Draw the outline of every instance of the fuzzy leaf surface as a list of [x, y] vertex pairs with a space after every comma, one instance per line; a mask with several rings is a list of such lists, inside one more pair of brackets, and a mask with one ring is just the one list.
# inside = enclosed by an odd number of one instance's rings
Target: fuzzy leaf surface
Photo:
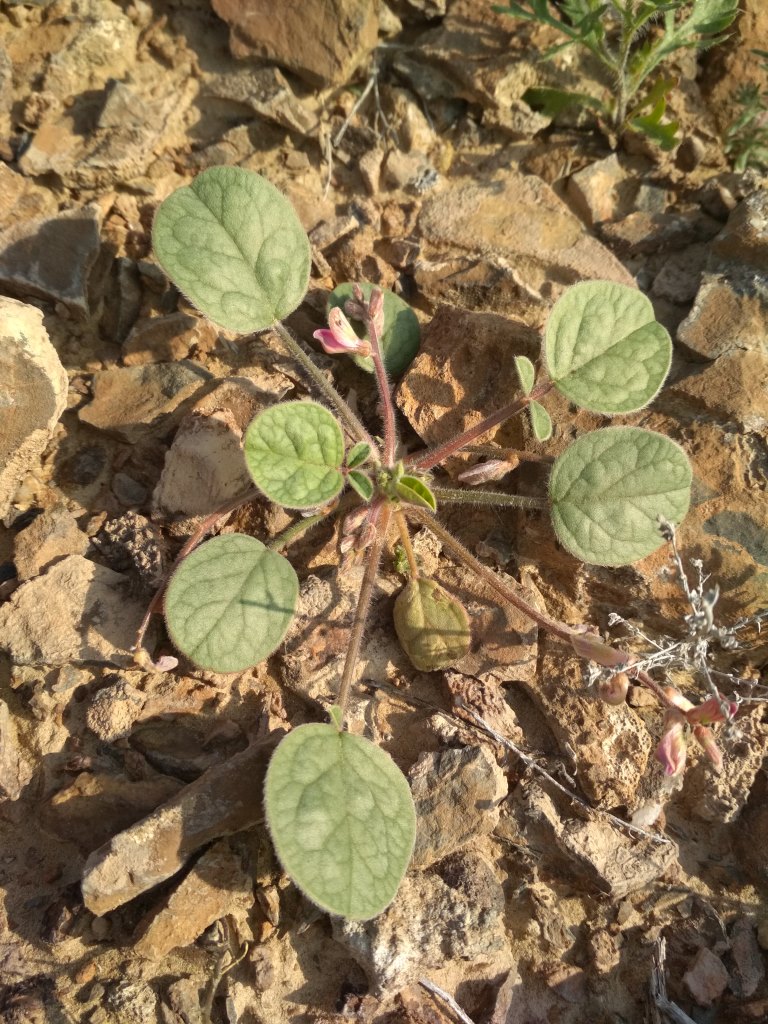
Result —
[[258, 414], [247, 428], [244, 440], [244, 453], [248, 470], [257, 486], [270, 500], [289, 508], [309, 508], [323, 504], [337, 495], [343, 486], [343, 477], [340, 470], [344, 457], [344, 444], [341, 428], [331, 413], [318, 403], [307, 401], [291, 401], [277, 404]]
[[405, 475], [401, 477], [396, 487], [397, 494], [403, 501], [436, 511], [436, 500], [431, 490], [419, 478]]
[[659, 515], [678, 525], [689, 508], [692, 473], [687, 456], [677, 444], [659, 433], [634, 427], [611, 427], [590, 433], [580, 438], [555, 461], [549, 484], [552, 519], [558, 539], [570, 552], [586, 562], [609, 566], [627, 565], [653, 552], [664, 542], [657, 523]]
[[153, 226], [153, 245], [158, 261], [172, 281], [204, 313], [221, 326], [243, 333], [261, 330], [292, 312], [304, 298], [309, 278], [310, 252], [309, 240], [290, 202], [266, 178], [243, 168], [224, 166], [211, 168], [198, 175], [190, 185], [176, 190], [158, 207]]
[[426, 578], [412, 579], [396, 599], [394, 607], [394, 623], [400, 644], [414, 666], [420, 671], [436, 671], [454, 665], [469, 652], [471, 640], [468, 616], [462, 604], [435, 582]]
[[348, 473], [348, 480], [350, 485], [365, 502], [370, 502], [374, 492], [374, 485], [368, 476], [362, 472], [353, 470]]
[[265, 805], [267, 821], [278, 858], [290, 877], [309, 899], [326, 911], [353, 920], [368, 920], [380, 914], [393, 899], [409, 863], [415, 838], [415, 811], [408, 783], [387, 753], [362, 737], [338, 730], [334, 724], [307, 724], [294, 729], [277, 747], [266, 774]]
[[371, 454], [371, 446], [364, 442], [358, 442], [347, 452], [346, 463], [348, 468], [351, 469], [358, 467], [367, 461]]
[[524, 356], [515, 356], [514, 361], [516, 370], [519, 381], [524, 394], [529, 395], [535, 383], [535, 368], [531, 360]]
[[648, 404], [658, 392], [670, 367], [672, 347], [668, 333], [655, 319], [651, 301], [636, 289], [615, 282], [581, 282], [568, 289], [554, 306], [546, 327], [545, 352], [551, 376], [557, 388], [574, 403], [588, 410], [610, 414], [633, 412]]
[[536, 401], [531, 401], [529, 405], [529, 412], [534, 435], [538, 441], [548, 441], [552, 434], [552, 423], [551, 418], [545, 407]]
[[193, 551], [182, 563], [171, 579], [165, 597], [165, 616], [169, 634], [175, 646], [200, 667], [223, 673], [240, 671], [258, 664], [271, 654], [281, 642], [294, 616], [298, 597], [298, 579], [292, 566], [283, 556], [271, 551], [255, 538], [238, 534], [227, 534], [209, 540]]
[[[412, 309], [398, 296], [390, 291], [382, 289], [383, 297], [384, 323], [381, 340], [384, 364], [388, 374], [395, 377], [403, 373], [411, 363], [418, 352], [420, 339], [420, 329], [418, 319]], [[332, 291], [328, 299], [328, 310], [337, 305], [344, 310], [345, 303], [353, 297], [353, 283], [343, 283]], [[354, 356], [355, 362], [362, 368], [372, 373], [374, 368], [370, 357]], [[349, 318], [361, 338], [367, 338], [362, 322]], [[361, 283], [361, 288], [366, 299], [370, 299], [370, 294], [375, 286], [369, 283]]]

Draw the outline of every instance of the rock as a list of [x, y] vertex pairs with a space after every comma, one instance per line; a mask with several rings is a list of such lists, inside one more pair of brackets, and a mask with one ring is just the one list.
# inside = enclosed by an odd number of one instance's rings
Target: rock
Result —
[[63, 100], [87, 90], [102, 89], [110, 79], [120, 80], [130, 71], [135, 60], [139, 29], [116, 3], [106, 0], [88, 0], [87, 6], [80, 15], [69, 20], [66, 32], [51, 57], [44, 80], [44, 88]]
[[126, 507], [143, 505], [148, 496], [148, 489], [128, 474], [121, 472], [116, 472], [112, 479], [112, 492], [121, 504]]
[[15, 294], [37, 297], [50, 302], [61, 302], [82, 319], [90, 313], [88, 293], [89, 276], [100, 250], [101, 242], [100, 235], [101, 215], [97, 208], [87, 206], [80, 209], [70, 210], [53, 217], [19, 221], [4, 231], [0, 237], [0, 285]]
[[18, 739], [16, 727], [10, 713], [8, 706], [4, 701], [0, 701], [0, 792], [8, 801], [17, 801], [25, 783], [24, 773], [21, 769], [21, 757], [18, 745]]
[[510, 963], [511, 955], [503, 924], [504, 894], [491, 866], [479, 855], [466, 853], [443, 861], [438, 872], [409, 874], [402, 884], [393, 904], [380, 916], [368, 922], [353, 922], [332, 918], [333, 934], [363, 968], [376, 992], [381, 995], [398, 990], [433, 969], [442, 969], [452, 961], [492, 964], [495, 973]]
[[226, 841], [219, 841], [205, 851], [163, 906], [142, 929], [142, 933], [135, 946], [136, 952], [151, 960], [163, 960], [172, 949], [189, 945], [217, 920], [229, 916], [244, 919], [254, 902], [253, 883], [244, 870], [240, 858]]
[[768, 379], [768, 346], [764, 352], [737, 348], [719, 356], [714, 362], [679, 380], [668, 388], [665, 401], [678, 398], [688, 406], [688, 415], [694, 417], [711, 416], [721, 423], [732, 423], [744, 431], [765, 432], [768, 427], [768, 389], [765, 384]]
[[57, 212], [58, 206], [54, 196], [50, 190], [42, 188], [32, 181], [12, 169], [5, 162], [0, 162], [0, 231], [4, 232], [8, 227], [32, 220], [49, 217]]
[[601, 223], [599, 227], [599, 236], [614, 251], [623, 258], [640, 255], [647, 255], [670, 249], [681, 249], [691, 244], [710, 241], [720, 231], [720, 223], [699, 210], [679, 212], [671, 210], [663, 213], [655, 213], [642, 210], [630, 214], [618, 221]]
[[696, 243], [670, 255], [654, 278], [651, 292], [652, 296], [666, 299], [681, 304], [693, 301], [698, 291], [709, 252], [708, 246], [702, 243]]
[[67, 376], [42, 324], [43, 316], [39, 310], [10, 298], [0, 296], [0, 408], [12, 410], [3, 414], [3, 429], [0, 433], [0, 518], [7, 514], [18, 485], [48, 444], [55, 426], [66, 406], [68, 381]]
[[117, 834], [111, 841], [92, 853], [85, 866], [82, 887], [85, 904], [94, 914], [103, 915], [174, 875], [196, 850], [215, 839], [249, 828], [261, 820], [263, 815], [262, 800], [263, 779], [269, 759], [284, 732], [278, 730], [221, 765], [211, 769], [144, 820]]
[[9, 601], [0, 608], [0, 643], [16, 665], [61, 665], [71, 661], [126, 665], [132, 662], [131, 648], [144, 610], [142, 604], [128, 595], [126, 577], [77, 555], [71, 555], [56, 564], [44, 575], [28, 581], [15, 591]]
[[500, 803], [507, 794], [506, 776], [485, 746], [423, 753], [409, 774], [417, 816], [417, 834], [411, 868], [423, 869], [460, 849], [477, 837], [490, 834], [498, 823]]
[[590, 164], [573, 174], [568, 181], [567, 196], [571, 206], [588, 227], [602, 222], [619, 220], [635, 210], [642, 174], [647, 171], [647, 163], [643, 161], [621, 160], [615, 153], [608, 157]]
[[768, 289], [764, 286], [765, 271], [768, 266], [768, 197], [763, 190], [747, 197], [731, 214], [726, 225], [711, 245], [705, 274], [693, 308], [678, 330], [678, 341], [698, 355], [710, 360], [736, 349], [744, 349], [764, 354], [768, 353], [764, 324], [768, 313]]
[[425, 192], [437, 182], [437, 173], [422, 153], [405, 153], [398, 150], [391, 150], [387, 156], [384, 163], [383, 175], [385, 184], [392, 189], [403, 189], [418, 193]]
[[[536, 360], [539, 348], [537, 333], [518, 320], [488, 312], [474, 312], [442, 304], [422, 331], [420, 350], [396, 392], [396, 400], [402, 412], [425, 443], [435, 445], [475, 425], [482, 419], [507, 403], [519, 387], [514, 361], [516, 354]], [[504, 427], [505, 444], [520, 447], [524, 439], [522, 418], [516, 418]], [[491, 431], [483, 440], [487, 443], [495, 436]]]
[[765, 961], [760, 949], [755, 932], [754, 922], [743, 916], [734, 921], [730, 934], [730, 950], [732, 963], [730, 983], [730, 988], [738, 998], [746, 999], [754, 995], [766, 977]]
[[157, 363], [138, 366], [119, 367], [97, 372], [93, 380], [93, 401], [78, 411], [80, 420], [98, 429], [105, 430], [132, 445], [152, 436], [162, 436], [171, 430], [204, 388], [212, 386], [210, 374], [200, 365], [187, 361], [176, 363]]
[[542, 712], [564, 751], [575, 760], [576, 777], [587, 798], [604, 807], [626, 806], [633, 808], [637, 801], [638, 788], [647, 771], [653, 747], [652, 739], [641, 719], [628, 705], [610, 706], [585, 695], [582, 677], [582, 663], [573, 658], [565, 660], [563, 651], [547, 637], [544, 654], [539, 663], [539, 675], [525, 687]]
[[242, 434], [232, 414], [227, 410], [220, 410], [210, 415], [192, 413], [182, 423], [166, 456], [163, 470], [153, 497], [153, 504], [156, 511], [164, 515], [207, 515], [231, 500], [253, 489], [253, 483], [247, 470], [242, 448]]
[[167, 995], [160, 1008], [162, 1024], [205, 1024], [203, 1015], [202, 998], [203, 994], [196, 983], [190, 978], [179, 978], [168, 986]]
[[108, 840], [115, 830], [123, 830], [143, 818], [158, 806], [174, 796], [183, 785], [179, 780], [163, 776], [133, 781], [125, 776], [101, 773], [81, 772], [71, 784], [58, 791], [41, 810], [41, 820], [44, 826], [54, 834], [73, 843], [87, 854]]
[[728, 983], [728, 973], [721, 959], [707, 948], [703, 947], [698, 952], [683, 976], [683, 982], [694, 1000], [700, 1006], [710, 1006], [721, 997]]
[[340, 85], [348, 81], [356, 68], [365, 60], [376, 45], [378, 29], [377, 4], [372, 0], [310, 0], [300, 5], [282, 5], [276, 8], [269, 0], [213, 0], [214, 11], [230, 26], [230, 49], [237, 58], [254, 56], [279, 64], [294, 72], [313, 86]]
[[273, 122], [301, 135], [311, 135], [317, 130], [319, 114], [317, 103], [313, 100], [298, 100], [285, 77], [274, 67], [249, 67], [206, 77], [203, 93], [220, 100], [232, 101], [249, 108], [260, 117]]
[[596, 815], [586, 821], [575, 819], [563, 820], [557, 810], [553, 801], [537, 783], [529, 787], [526, 810], [526, 821], [534, 822], [542, 831], [533, 844], [541, 847], [540, 852], [544, 858], [551, 856], [553, 843], [558, 852], [567, 858], [573, 871], [591, 888], [595, 888], [615, 901], [652, 884], [677, 865], [678, 848], [672, 843], [655, 841], [649, 838], [631, 837], [608, 820]]
[[[53, 112], [43, 120], [32, 141], [20, 160], [21, 169], [27, 174], [40, 176], [54, 173], [71, 188], [108, 188], [120, 183], [135, 183], [144, 179], [143, 188], [147, 189], [145, 174], [158, 146], [167, 145], [181, 127], [183, 117], [198, 88], [191, 75], [186, 81], [182, 78], [173, 90], [145, 88], [140, 92], [121, 81], [112, 80], [103, 91], [101, 111], [94, 118], [93, 99], [89, 96], [81, 97], [68, 109]], [[82, 122], [95, 122], [85, 135], [78, 127], [78, 113]]]
[[118, 572], [131, 573], [137, 577], [141, 588], [151, 590], [158, 587], [164, 576], [166, 565], [166, 554], [164, 542], [157, 528], [144, 517], [133, 511], [128, 511], [121, 516], [107, 520], [91, 540], [110, 567]]
[[419, 216], [419, 227], [423, 236], [422, 257], [416, 265], [416, 282], [431, 300], [456, 296], [456, 305], [466, 305], [468, 297], [475, 308], [485, 299], [500, 312], [523, 312], [529, 307], [536, 309], [535, 320], [571, 283], [586, 279], [610, 280], [630, 285], [635, 282], [618, 260], [589, 234], [582, 223], [541, 179], [509, 171], [479, 182], [459, 183], [426, 199]]
[[84, 555], [89, 545], [88, 537], [80, 530], [74, 517], [63, 505], [46, 510], [16, 536], [14, 543], [14, 553], [13, 558], [19, 580], [24, 581], [40, 574], [56, 562], [69, 555]]
[[151, 985], [143, 981], [122, 980], [113, 984], [106, 995], [105, 1004], [115, 1015], [115, 1019], [124, 1024], [146, 1024], [157, 1019], [157, 1010], [158, 998]]
[[149, 363], [168, 363], [184, 359], [194, 350], [205, 353], [210, 351], [217, 342], [219, 333], [217, 328], [205, 318], [180, 312], [137, 321], [123, 343], [123, 362], [127, 367]]
[[729, 823], [738, 820], [748, 800], [758, 774], [762, 768], [768, 736], [768, 727], [762, 722], [759, 711], [754, 711], [749, 715], [739, 718], [732, 738], [718, 736], [718, 742], [723, 751], [726, 768], [720, 775], [713, 772], [707, 760], [703, 757], [686, 771], [684, 786], [686, 798], [695, 814], [705, 821]]
[[130, 735], [134, 725], [143, 712], [147, 699], [144, 693], [125, 679], [118, 676], [112, 685], [99, 689], [91, 698], [85, 717], [86, 724], [99, 739], [108, 743], [113, 743]]

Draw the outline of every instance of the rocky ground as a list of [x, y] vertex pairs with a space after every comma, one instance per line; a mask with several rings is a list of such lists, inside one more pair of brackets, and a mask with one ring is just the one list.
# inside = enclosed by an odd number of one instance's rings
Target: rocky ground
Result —
[[[354, 716], [409, 775], [420, 820], [415, 860], [394, 906], [374, 922], [350, 926], [313, 910], [280, 873], [261, 821], [260, 779], [279, 730], [320, 717], [337, 683], [358, 575], [341, 574], [330, 529], [297, 549], [302, 588], [300, 623], [270, 663], [232, 678], [181, 666], [167, 673], [138, 669], [130, 653], [139, 621], [167, 565], [201, 517], [247, 488], [239, 438], [254, 412], [279, 396], [306, 394], [301, 377], [270, 336], [237, 340], [204, 321], [169, 284], [152, 257], [149, 230], [158, 202], [203, 168], [227, 162], [263, 172], [292, 199], [314, 246], [311, 292], [288, 324], [305, 340], [322, 321], [326, 293], [340, 281], [368, 280], [400, 292], [422, 319], [422, 350], [396, 392], [411, 443], [434, 442], [475, 421], [516, 387], [512, 355], [537, 354], [546, 313], [567, 285], [586, 278], [638, 283], [677, 342], [672, 375], [659, 399], [630, 421], [659, 429], [683, 444], [695, 467], [694, 502], [678, 538], [686, 565], [698, 558], [721, 594], [716, 613], [730, 625], [768, 606], [768, 345], [768, 193], [759, 172], [732, 173], [721, 142], [742, 83], [768, 84], [751, 48], [768, 49], [768, 19], [762, 0], [749, 0], [730, 40], [706, 55], [682, 54], [670, 108], [681, 123], [681, 144], [670, 154], [630, 137], [614, 152], [593, 123], [548, 121], [520, 98], [534, 82], [583, 87], [591, 75], [569, 52], [544, 66], [535, 59], [554, 37], [495, 13], [481, 0], [308, 0], [304, 3], [168, 0], [5, 0], [0, 6], [0, 643], [7, 656], [0, 675], [0, 1017], [14, 1024], [184, 1024], [360, 1021], [393, 1024], [667, 1024], [744, 1024], [768, 1020], [766, 873], [766, 637], [747, 627], [713, 667], [739, 675], [740, 720], [722, 739], [726, 768], [719, 777], [693, 753], [682, 784], [670, 791], [652, 754], [660, 730], [660, 710], [639, 688], [617, 709], [594, 700], [580, 664], [472, 584], [426, 536], [416, 538], [419, 557], [471, 607], [474, 647], [453, 671], [416, 674], [394, 644], [390, 605], [402, 581], [388, 559], [368, 637]], [[565, 619], [606, 628], [612, 611], [657, 642], [685, 637], [687, 609], [665, 548], [628, 570], [584, 568], [559, 549], [542, 514], [492, 511], [444, 515], [472, 551]], [[254, 502], [225, 525], [263, 537], [285, 526], [284, 514]], [[375, 415], [369, 377], [318, 356], [365, 415]], [[557, 424], [549, 455], [602, 419], [551, 402]], [[522, 494], [542, 488], [542, 469], [535, 462], [510, 479]], [[514, 423], [498, 432], [496, 442], [543, 451]], [[423, 978], [453, 995], [465, 1016], [419, 983]], [[702, 681], [681, 674], [673, 680], [695, 699]], [[156, 624], [154, 652], [172, 653]]]

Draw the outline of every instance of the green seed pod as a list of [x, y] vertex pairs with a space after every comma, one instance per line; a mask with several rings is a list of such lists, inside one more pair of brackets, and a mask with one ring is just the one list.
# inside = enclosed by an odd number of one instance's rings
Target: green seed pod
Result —
[[414, 666], [421, 671], [435, 671], [454, 665], [469, 652], [471, 639], [468, 616], [462, 604], [448, 593], [437, 583], [428, 579], [420, 578], [409, 582], [395, 601], [394, 612], [394, 623], [400, 644]]

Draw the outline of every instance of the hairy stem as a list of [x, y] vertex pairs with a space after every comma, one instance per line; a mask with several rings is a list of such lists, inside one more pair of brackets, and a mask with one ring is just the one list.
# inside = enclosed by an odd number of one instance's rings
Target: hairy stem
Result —
[[300, 344], [280, 321], [276, 321], [272, 326], [283, 342], [286, 348], [328, 403], [334, 407], [353, 438], [366, 443], [375, 451], [377, 447], [368, 432], [352, 410], [306, 353]]
[[357, 604], [344, 666], [337, 704], [340, 709], [340, 729], [342, 728], [350, 691], [355, 678], [362, 640], [382, 552], [388, 529], [392, 510], [390, 503], [381, 503], [380, 510], [372, 509], [371, 520], [378, 510], [375, 539], [368, 550], [368, 557]]
[[[407, 505], [406, 510], [409, 517], [427, 527], [457, 559], [474, 573], [503, 599], [508, 602], [547, 631], [570, 644], [578, 655], [573, 642], [583, 638], [583, 633], [539, 611], [499, 578], [493, 571], [480, 562], [447, 530], [443, 527], [427, 511]], [[653, 692], [663, 706], [673, 708], [674, 704], [655, 680], [643, 670], [632, 670], [632, 655], [619, 648], [611, 648], [615, 654], [623, 655], [627, 663], [625, 670], [630, 678], [635, 679]]]
[[397, 508], [394, 513], [395, 522], [398, 528], [402, 544], [406, 554], [412, 579], [419, 579], [420, 573], [411, 541], [406, 519], [401, 509]]
[[275, 537], [267, 546], [271, 550], [279, 553], [286, 548], [295, 540], [327, 518], [332, 512], [336, 511], [336, 507], [332, 506], [326, 510], [300, 520], [288, 527]]
[[546, 499], [504, 493], [471, 489], [459, 489], [431, 487], [432, 492], [437, 500], [445, 503], [516, 507], [528, 509], [545, 510], [548, 506]]
[[464, 453], [475, 454], [495, 458], [516, 458], [521, 462], [528, 461], [549, 464], [553, 462], [555, 457], [526, 451], [499, 446], [489, 445], [468, 445], [463, 448]]
[[391, 386], [385, 368], [379, 334], [372, 317], [368, 316], [366, 320], [366, 329], [371, 348], [371, 357], [374, 367], [377, 385], [380, 398], [380, 406], [384, 430], [384, 464], [388, 469], [394, 465], [397, 446], [397, 437], [395, 415], [391, 392]]
[[413, 469], [428, 470], [435, 467], [511, 417], [520, 413], [534, 400], [538, 400], [547, 394], [554, 386], [553, 382], [543, 382], [535, 387], [528, 396], [523, 396], [508, 404], [482, 420], [475, 426], [433, 449], [420, 453], [413, 453], [404, 460]]

